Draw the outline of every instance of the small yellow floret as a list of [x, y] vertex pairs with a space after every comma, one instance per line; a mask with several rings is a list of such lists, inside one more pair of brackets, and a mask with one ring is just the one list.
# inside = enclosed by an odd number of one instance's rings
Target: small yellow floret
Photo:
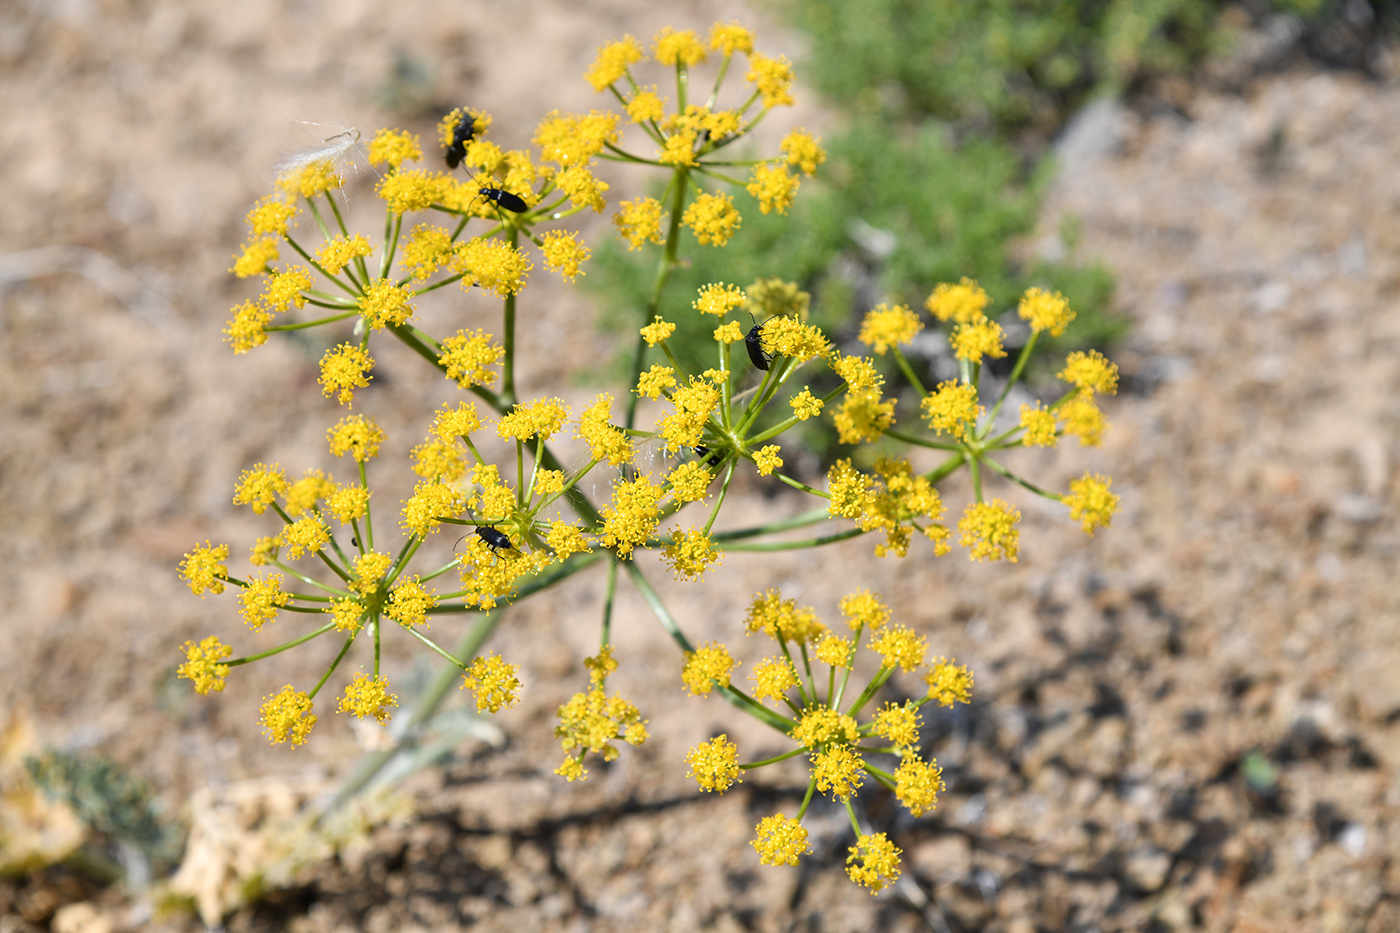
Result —
[[381, 726], [386, 724], [390, 717], [389, 710], [398, 705], [397, 696], [388, 692], [389, 681], [383, 676], [374, 677], [362, 672], [357, 672], [339, 702], [338, 711], [351, 713], [361, 719], [371, 715]]
[[412, 295], [412, 290], [405, 286], [399, 286], [386, 279], [377, 279], [370, 283], [357, 303], [359, 308], [367, 323], [374, 329], [381, 329], [393, 325], [400, 325], [412, 317], [415, 308], [408, 302]]
[[1087, 474], [1070, 482], [1070, 494], [1064, 497], [1065, 504], [1069, 507], [1071, 520], [1080, 521], [1083, 531], [1092, 536], [1097, 528], [1109, 526], [1113, 515], [1117, 508], [1120, 497], [1108, 491], [1112, 481], [1109, 477], [1096, 474]]
[[754, 685], [752, 694], [755, 699], [761, 701], [771, 698], [780, 700], [787, 691], [798, 684], [798, 679], [790, 661], [784, 658], [768, 658], [755, 664], [750, 673], [750, 679]]
[[367, 387], [371, 378], [370, 371], [376, 361], [357, 345], [344, 343], [327, 351], [320, 363], [321, 374], [319, 379], [325, 396], [336, 395], [341, 405], [352, 405], [355, 389]]
[[991, 299], [975, 280], [964, 277], [958, 284], [940, 283], [925, 302], [925, 308], [942, 322], [951, 320], [957, 323], [969, 323], [985, 317], [985, 310]]
[[839, 604], [841, 612], [845, 615], [852, 630], [868, 629], [873, 632], [883, 627], [891, 618], [892, 612], [882, 599], [866, 590], [862, 589], [843, 597]]
[[867, 313], [863, 319], [858, 338], [878, 355], [884, 355], [890, 347], [909, 343], [924, 328], [919, 316], [905, 305], [897, 305], [892, 308], [885, 304], [881, 304]]
[[356, 461], [362, 463], [377, 456], [380, 446], [385, 439], [386, 435], [373, 420], [361, 415], [352, 415], [343, 419], [326, 433], [332, 455], [338, 457], [351, 453]]
[[823, 400], [817, 398], [812, 395], [809, 387], [804, 387], [803, 391], [790, 399], [789, 403], [798, 419], [804, 421], [819, 415], [824, 405]]
[[1041, 408], [1038, 402], [1033, 405], [1023, 404], [1020, 410], [1020, 425], [1024, 431], [1023, 442], [1026, 446], [1054, 447], [1057, 443], [1057, 427], [1054, 412]]
[[820, 139], [813, 136], [804, 129], [799, 128], [788, 133], [783, 139], [780, 147], [787, 160], [787, 165], [798, 167], [804, 175], [811, 176], [815, 173], [817, 166], [825, 162], [827, 153], [819, 146]]
[[596, 92], [600, 92], [622, 78], [630, 65], [641, 60], [645, 54], [639, 42], [629, 34], [622, 39], [599, 48], [597, 57], [585, 74], [586, 79]]
[[977, 420], [984, 414], [985, 409], [979, 404], [976, 386], [956, 380], [950, 380], [939, 384], [935, 392], [922, 400], [921, 407], [925, 420], [935, 432], [952, 435], [960, 440], [966, 439], [969, 428], [975, 428]]
[[261, 719], [265, 733], [274, 745], [290, 740], [293, 746], [303, 744], [311, 729], [317, 721], [317, 717], [311, 713], [313, 702], [307, 693], [296, 691], [290, 684], [285, 686], [279, 694], [265, 698], [261, 711]]
[[653, 58], [659, 64], [673, 66], [682, 64], [689, 66], [704, 62], [709, 52], [693, 30], [676, 31], [670, 27], [666, 27], [653, 38]]
[[732, 56], [737, 50], [747, 54], [753, 52], [754, 35], [752, 31], [737, 22], [731, 22], [727, 24], [715, 23], [711, 28], [709, 47], [713, 50], [718, 50], [727, 56]]
[[721, 318], [735, 308], [745, 303], [747, 297], [743, 289], [720, 283], [712, 283], [699, 289], [698, 297], [692, 303], [692, 307], [704, 314], [712, 314]]
[[1118, 380], [1118, 367], [1096, 350], [1086, 352], [1076, 351], [1069, 354], [1064, 369], [1057, 374], [1058, 378], [1075, 386], [1084, 394], [1091, 395], [1095, 393], [1111, 395], [1116, 393]]
[[640, 334], [645, 340], [649, 347], [653, 347], [666, 340], [675, 332], [677, 324], [666, 322], [660, 316], [654, 318], [653, 322], [640, 329]]
[[575, 435], [589, 445], [591, 455], [594, 460], [606, 461], [615, 467], [630, 461], [632, 454], [632, 444], [625, 432], [610, 423], [611, 406], [614, 400], [609, 393], [601, 393], [579, 417]]
[[662, 560], [671, 568], [677, 579], [692, 580], [701, 579], [705, 571], [722, 559], [723, 551], [714, 547], [709, 537], [702, 529], [692, 529], [685, 531], [676, 530], [662, 552]]
[[210, 692], [221, 692], [225, 686], [225, 678], [231, 669], [229, 665], [218, 663], [234, 653], [230, 646], [221, 644], [218, 636], [211, 636], [196, 644], [190, 641], [185, 642], [184, 649], [187, 659], [186, 663], [179, 666], [177, 673], [179, 677], [191, 680], [197, 693], [205, 696]]
[[518, 677], [519, 667], [493, 654], [474, 659], [470, 668], [465, 674], [462, 688], [468, 689], [475, 695], [478, 712], [498, 713], [501, 709], [515, 706], [519, 701], [520, 681]]
[[468, 389], [475, 385], [490, 386], [496, 381], [497, 373], [487, 368], [498, 364], [504, 356], [504, 348], [499, 344], [492, 343], [492, 335], [478, 329], [473, 331], [461, 330], [442, 341], [442, 350], [438, 359], [445, 369], [445, 378], [455, 380], [461, 388]]
[[1023, 294], [1018, 305], [1018, 315], [1029, 323], [1034, 332], [1047, 331], [1053, 338], [1062, 336], [1068, 324], [1075, 319], [1075, 312], [1070, 309], [1067, 301], [1058, 291], [1051, 294], [1037, 287], [1031, 287]]
[[998, 323], [987, 318], [983, 318], [976, 321], [960, 324], [955, 327], [950, 338], [950, 342], [958, 359], [967, 361], [975, 365], [981, 364], [984, 357], [995, 359], [1006, 357], [1006, 353], [1003, 347], [1004, 331]]
[[936, 762], [926, 763], [913, 754], [904, 757], [895, 773], [896, 797], [917, 818], [937, 807], [937, 794], [944, 790], [945, 786], [941, 776], [941, 769]]
[[627, 241], [629, 251], [640, 249], [645, 242], [660, 244], [665, 241], [662, 231], [662, 220], [665, 215], [665, 210], [662, 204], [654, 198], [645, 197], [634, 201], [624, 201], [620, 203], [618, 212], [613, 216], [613, 222], [619, 229], [620, 236]]
[[898, 666], [902, 671], [909, 672], [922, 665], [927, 647], [927, 637], [918, 635], [906, 626], [895, 624], [882, 629], [871, 641], [869, 647], [882, 657], [883, 666], [892, 669]]
[[1020, 512], [999, 499], [988, 502], [974, 503], [968, 506], [958, 526], [960, 544], [970, 549], [970, 559], [980, 561], [1005, 559], [1016, 563], [1019, 544], [1019, 533], [1016, 525], [1020, 519]]
[[784, 165], [771, 165], [761, 162], [754, 166], [750, 180], [746, 187], [746, 191], [759, 201], [760, 210], [765, 215], [775, 210], [781, 214], [786, 214], [800, 185], [800, 178], [789, 173]]
[[570, 411], [560, 398], [552, 398], [520, 403], [500, 418], [497, 428], [498, 437], [504, 439], [511, 438], [523, 442], [535, 437], [547, 441], [567, 423]]
[[746, 77], [747, 81], [754, 84], [761, 96], [765, 108], [783, 105], [791, 105], [795, 102], [789, 90], [795, 77], [791, 64], [784, 55], [774, 59], [758, 53], [751, 53], [748, 58], [750, 67]]
[[[214, 546], [207, 540], [204, 546], [195, 546], [192, 551], [185, 554], [179, 568], [179, 574], [185, 580], [194, 594], [203, 597], [207, 591], [217, 595], [224, 591], [228, 571], [225, 563], [229, 554], [229, 547], [225, 544]], [[255, 504], [255, 510], [261, 512]]]
[[698, 242], [703, 245], [724, 246], [735, 231], [739, 228], [741, 221], [740, 215], [733, 205], [732, 197], [725, 193], [716, 194], [700, 193], [686, 209], [682, 216], [682, 222], [691, 228]]
[[580, 266], [590, 258], [592, 252], [578, 238], [576, 233], [559, 230], [546, 232], [541, 239], [541, 248], [544, 256], [546, 268], [558, 273], [567, 281], [571, 282], [584, 273]]
[[955, 660], [939, 657], [925, 678], [929, 688], [927, 696], [941, 706], [951, 708], [954, 702], [970, 703], [970, 691], [973, 686], [973, 673], [964, 665], [957, 665]]
[[902, 748], [910, 748], [919, 742], [920, 714], [918, 704], [911, 700], [902, 705], [889, 702], [874, 715], [874, 732], [888, 739], [896, 746]]
[[819, 792], [831, 794], [833, 799], [846, 800], [856, 792], [864, 781], [863, 770], [865, 763], [861, 755], [849, 745], [837, 744], [811, 755], [811, 775]]
[[871, 836], [863, 835], [859, 837], [857, 845], [850, 848], [847, 863], [847, 875], [857, 884], [868, 887], [873, 895], [896, 881], [900, 873], [900, 857], [902, 850], [892, 844], [884, 833]]
[[694, 651], [685, 651], [682, 675], [682, 680], [692, 696], [708, 696], [716, 685], [722, 688], [729, 687], [731, 674], [739, 662], [735, 660], [724, 645], [717, 642], [711, 642], [700, 646]]
[[274, 502], [277, 496], [283, 494], [289, 486], [284, 470], [279, 466], [269, 467], [259, 463], [251, 469], [240, 474], [233, 500], [234, 504], [249, 504], [255, 514], [262, 514], [270, 504]]
[[352, 261], [357, 258], [367, 256], [372, 252], [371, 244], [363, 234], [357, 234], [352, 237], [340, 236], [325, 242], [316, 254], [317, 262], [329, 275], [338, 275]]
[[812, 706], [804, 710], [798, 722], [790, 732], [791, 736], [807, 749], [818, 750], [830, 744], [849, 745], [859, 741], [859, 726], [854, 718], [825, 706]]
[[398, 130], [381, 129], [370, 143], [368, 150], [369, 162], [374, 165], [387, 164], [395, 168], [400, 167], [405, 161], [420, 161], [423, 157], [419, 137], [414, 134]]
[[809, 850], [808, 832], [798, 820], [778, 813], [761, 819], [756, 828], [756, 837], [751, 844], [760, 857], [761, 865], [797, 865], [801, 855]]

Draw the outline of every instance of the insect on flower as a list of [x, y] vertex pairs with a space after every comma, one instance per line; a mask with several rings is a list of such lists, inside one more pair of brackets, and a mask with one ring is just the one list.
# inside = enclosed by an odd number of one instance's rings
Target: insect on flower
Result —
[[753, 366], [762, 371], [768, 371], [774, 354], [766, 352], [762, 345], [762, 328], [769, 322], [765, 320], [764, 324], [755, 323], [745, 336], [745, 347]]
[[[478, 524], [472, 533], [475, 533], [494, 554], [499, 554], [501, 550], [514, 551], [519, 553], [519, 549], [515, 547], [507, 534], [490, 524]], [[465, 535], [457, 541], [458, 546], [469, 535]]]
[[455, 169], [465, 157], [465, 144], [473, 139], [476, 127], [474, 118], [468, 112], [463, 114], [454, 128], [452, 142], [445, 152], [445, 160], [449, 169]]
[[528, 210], [528, 205], [524, 199], [510, 192], [500, 188], [483, 187], [479, 189], [478, 198], [483, 197], [496, 203], [498, 207], [517, 213], [522, 213]]

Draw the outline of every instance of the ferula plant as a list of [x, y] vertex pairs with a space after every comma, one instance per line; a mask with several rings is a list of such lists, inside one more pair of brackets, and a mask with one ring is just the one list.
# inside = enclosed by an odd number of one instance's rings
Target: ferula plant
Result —
[[[840, 603], [849, 628], [835, 631], [774, 589], [755, 594], [743, 627], [772, 640], [775, 653], [751, 667], [749, 691], [730, 681], [738, 662], [722, 644], [694, 645], [634, 558], [651, 549], [679, 580], [700, 581], [731, 551], [807, 548], [870, 534], [877, 555], [906, 558], [919, 535], [924, 560], [962, 546], [973, 560], [1017, 561], [1019, 511], [983, 490], [990, 473], [1063, 504], [1088, 534], [1109, 523], [1117, 501], [1105, 476], [1085, 475], [1058, 493], [1023, 478], [1003, 460], [1019, 447], [1053, 446], [1066, 434], [1096, 446], [1107, 427], [1097, 400], [1116, 391], [1116, 367], [1097, 353], [1072, 353], [1058, 373], [1067, 386], [1060, 399], [1002, 412], [1042, 334], [1060, 335], [1075, 316], [1061, 296], [1031, 288], [1018, 303], [1031, 334], [995, 394], [985, 362], [1005, 356], [1003, 328], [987, 314], [990, 298], [974, 281], [936, 284], [921, 312], [882, 305], [866, 313], [850, 353], [805, 320], [806, 296], [789, 282], [713, 283], [693, 295], [671, 296], [666, 287], [672, 269], [726, 243], [746, 210], [782, 213], [825, 158], [818, 139], [801, 128], [786, 132], [776, 152], [752, 157], [750, 133], [776, 109], [793, 103], [791, 64], [755, 51], [752, 32], [736, 24], [716, 24], [708, 38], [667, 28], [647, 48], [630, 36], [603, 46], [584, 78], [619, 109], [544, 116], [529, 151], [505, 151], [489, 138], [493, 116], [464, 107], [443, 116], [433, 159], [414, 134], [384, 129], [359, 149], [357, 133], [287, 167], [273, 192], [247, 213], [249, 236], [230, 271], [263, 282], [262, 294], [235, 307], [225, 334], [233, 353], [249, 353], [277, 332], [326, 327], [337, 342], [320, 361], [320, 388], [348, 411], [373, 376], [378, 342], [397, 339], [460, 387], [462, 398], [435, 411], [429, 433], [410, 453], [415, 492], [395, 508], [372, 495], [385, 428], [351, 412], [327, 429], [330, 452], [346, 464], [338, 476], [257, 462], [238, 477], [232, 501], [267, 517], [270, 533], [252, 543], [243, 577], [230, 573], [230, 546], [206, 542], [187, 553], [179, 571], [196, 595], [236, 590], [246, 626], [292, 628], [278, 647], [239, 658], [217, 635], [186, 644], [180, 673], [202, 694], [221, 690], [234, 667], [327, 639], [329, 663], [317, 684], [287, 686], [263, 702], [260, 720], [272, 742], [303, 743], [318, 721], [317, 702], [384, 724], [399, 702], [379, 665], [382, 638], [409, 637], [453, 666], [481, 711], [496, 713], [520, 700], [519, 666], [483, 649], [504, 608], [596, 565], [607, 581], [598, 653], [584, 661], [579, 692], [558, 710], [559, 776], [582, 781], [590, 755], [609, 761], [648, 738], [643, 710], [605, 686], [617, 663], [609, 632], [614, 590], [625, 576], [683, 653], [680, 682], [695, 695], [715, 693], [791, 740], [790, 752], [746, 764], [724, 735], [691, 750], [687, 764], [702, 789], [722, 792], [755, 767], [805, 755], [812, 777], [799, 811], [764, 817], [752, 842], [763, 864], [794, 864], [808, 846], [802, 822], [816, 792], [844, 802], [855, 837], [847, 873], [874, 893], [898, 877], [900, 850], [882, 833], [867, 832], [851, 802], [864, 784], [883, 784], [916, 816], [932, 810], [942, 785], [938, 763], [920, 756], [920, 709], [969, 701], [973, 674], [952, 660], [928, 657], [925, 637], [896, 622], [877, 594], [857, 590]], [[657, 251], [655, 286], [640, 316], [628, 383], [575, 411], [558, 398], [532, 397], [516, 383], [517, 329], [530, 320], [519, 301], [536, 260], [572, 283], [591, 253], [568, 219], [608, 208], [607, 186], [593, 171], [605, 159], [664, 176], [664, 194], [617, 204], [611, 218], [629, 248]], [[745, 472], [818, 501], [769, 526], [714, 531], [733, 484]], [[803, 421], [828, 418], [846, 447], [879, 444], [880, 456], [844, 456], [816, 486], [784, 470], [783, 442], [801, 443]], [[415, 302], [426, 293], [451, 286], [500, 298], [500, 316], [435, 336], [415, 321]], [[335, 156], [367, 154], [386, 213], [382, 233], [352, 232], [342, 211], [344, 176]], [[931, 320], [947, 327], [960, 377], [926, 387], [902, 351]], [[714, 317], [709, 369], [687, 372], [670, 342], [681, 315]], [[970, 473], [972, 497], [953, 526], [937, 486], [962, 468]], [[896, 672], [923, 677], [919, 700], [878, 705], [879, 691]], [[442, 532], [463, 538], [446, 565], [420, 567], [421, 546]], [[912, 389], [906, 399], [886, 395], [883, 370], [892, 360]], [[570, 435], [588, 452], [570, 469], [556, 447]], [[675, 77], [671, 97], [639, 80], [651, 69]], [[623, 148], [626, 122], [645, 146]], [[452, 646], [437, 640], [466, 616]], [[667, 457], [637, 457], [642, 446], [663, 448]]]

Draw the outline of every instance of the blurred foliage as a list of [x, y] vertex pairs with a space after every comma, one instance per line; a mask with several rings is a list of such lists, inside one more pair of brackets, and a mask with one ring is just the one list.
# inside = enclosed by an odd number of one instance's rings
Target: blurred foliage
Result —
[[51, 750], [38, 757], [27, 758], [25, 764], [33, 782], [47, 797], [67, 803], [84, 823], [111, 839], [131, 845], [155, 865], [170, 865], [178, 858], [183, 840], [177, 828], [161, 819], [146, 784], [113, 762]]
[[[1126, 332], [1126, 322], [1108, 313], [1114, 283], [1106, 266], [1076, 258], [1074, 229], [1060, 229], [1056, 259], [1030, 259], [1015, 246], [1030, 233], [1053, 168], [1048, 145], [1079, 106], [1095, 95], [1125, 93], [1158, 76], [1187, 72], [1230, 45], [1236, 29], [1272, 17], [1291, 17], [1299, 45], [1309, 54], [1316, 38], [1356, 30], [1356, 0], [1112, 0], [1082, 3], [1058, 0], [786, 0], [782, 9], [809, 39], [810, 52], [798, 75], [822, 92], [837, 112], [839, 130], [823, 140], [831, 155], [815, 179], [806, 180], [787, 218], [762, 216], [751, 199], [737, 198], [744, 223], [726, 250], [712, 252], [692, 242], [684, 252], [695, 264], [676, 272], [673, 293], [689, 300], [701, 285], [714, 281], [743, 286], [766, 276], [793, 281], [813, 295], [812, 318], [849, 351], [861, 315], [881, 301], [899, 301], [918, 309], [936, 283], [975, 277], [991, 294], [993, 317], [1012, 308], [1022, 291], [1033, 284], [1063, 292], [1079, 316], [1060, 348], [1107, 347]], [[628, 253], [614, 241], [600, 249], [589, 282], [605, 298], [605, 326], [631, 334], [640, 324], [633, 309], [645, 306], [653, 274], [653, 253]], [[713, 347], [699, 336], [713, 326], [675, 303], [662, 312], [697, 340], [674, 340], [672, 346]], [[1363, 4], [1379, 23], [1394, 20], [1387, 3]]]

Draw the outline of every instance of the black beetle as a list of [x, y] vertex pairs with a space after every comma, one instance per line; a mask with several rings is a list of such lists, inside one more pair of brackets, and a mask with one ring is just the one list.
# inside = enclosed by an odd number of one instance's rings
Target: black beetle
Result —
[[768, 371], [774, 354], [765, 352], [762, 345], [762, 328], [769, 322], [765, 320], [764, 324], [755, 323], [745, 336], [745, 347], [752, 364], [761, 371]]
[[497, 553], [501, 550], [517, 550], [511, 541], [508, 535], [493, 526], [485, 525], [476, 526], [475, 532], [493, 553]]
[[479, 189], [478, 197], [484, 197], [488, 200], [496, 203], [499, 207], [517, 213], [522, 213], [528, 210], [528, 205], [524, 199], [510, 192], [500, 188], [483, 187]]
[[[520, 550], [514, 546], [508, 535], [492, 525], [478, 525], [473, 531], [494, 554], [499, 554], [500, 550], [515, 551]], [[465, 535], [458, 542], [458, 546], [467, 536]]]
[[463, 113], [454, 129], [452, 143], [448, 147], [445, 154], [445, 160], [449, 169], [456, 169], [465, 156], [465, 144], [474, 137], [475, 129], [475, 120], [469, 113]]

